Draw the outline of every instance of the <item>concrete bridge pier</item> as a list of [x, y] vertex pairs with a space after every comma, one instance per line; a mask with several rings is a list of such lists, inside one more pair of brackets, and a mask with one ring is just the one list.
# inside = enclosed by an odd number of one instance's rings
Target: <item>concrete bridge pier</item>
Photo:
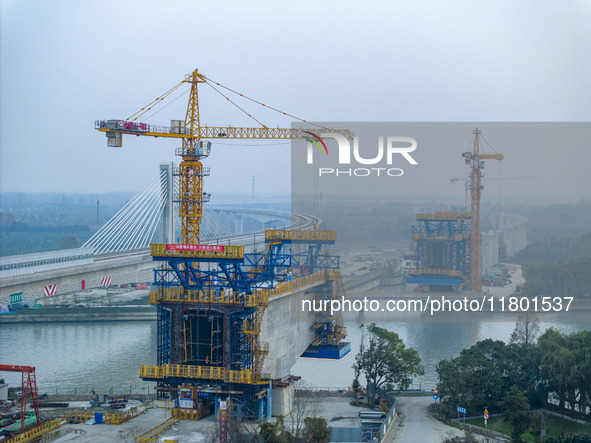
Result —
[[324, 280], [307, 286], [295, 291], [279, 295], [272, 298], [269, 305], [265, 311], [262, 324], [260, 341], [269, 343], [269, 353], [265, 359], [263, 371], [270, 373], [273, 380], [272, 397], [272, 416], [288, 415], [293, 406], [295, 383], [297, 379], [291, 376], [291, 369], [297, 360], [315, 339], [314, 323], [320, 319], [319, 313], [303, 311], [303, 301], [317, 299], [319, 292], [325, 283]]
[[234, 222], [234, 234], [242, 234], [244, 231], [244, 220], [242, 215], [237, 214], [235, 217]]

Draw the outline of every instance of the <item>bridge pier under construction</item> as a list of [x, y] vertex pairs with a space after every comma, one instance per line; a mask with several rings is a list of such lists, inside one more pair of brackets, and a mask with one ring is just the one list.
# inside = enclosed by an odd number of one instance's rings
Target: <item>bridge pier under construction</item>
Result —
[[294, 378], [290, 374], [290, 369], [299, 357], [306, 352], [322, 358], [329, 349], [337, 359], [349, 350], [340, 343], [346, 334], [340, 316], [329, 317], [326, 312], [303, 312], [303, 299], [334, 299], [343, 295], [339, 269], [339, 257], [331, 255], [328, 247], [336, 241], [336, 232], [312, 230], [267, 230], [265, 234], [266, 245], [263, 251], [245, 254], [243, 246], [169, 244], [152, 244], [151, 251], [153, 260], [161, 264], [154, 271], [154, 285], [158, 288], [150, 294], [150, 303], [156, 304], [158, 312], [157, 364], [141, 366], [139, 375], [143, 380], [157, 381], [158, 398], [173, 400], [181, 407], [215, 412], [219, 401], [229, 401], [231, 411], [239, 418], [262, 419], [271, 415], [285, 415], [290, 412]]

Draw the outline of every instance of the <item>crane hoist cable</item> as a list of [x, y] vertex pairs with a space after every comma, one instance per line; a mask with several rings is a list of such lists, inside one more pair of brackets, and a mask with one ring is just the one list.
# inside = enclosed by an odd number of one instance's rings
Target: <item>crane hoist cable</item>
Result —
[[155, 115], [157, 114], [175, 102], [180, 98], [189, 93], [189, 89], [187, 89], [177, 96], [170, 102], [165, 105], [148, 116], [143, 121], [147, 121]]
[[236, 107], [253, 120], [260, 124], [263, 128], [267, 128], [267, 126], [262, 123], [237, 104], [212, 85], [211, 85], [210, 81], [205, 83], [212, 88], [215, 91]]
[[[315, 126], [322, 129], [329, 130], [330, 129], [288, 113], [249, 97], [226, 86], [212, 80], [207, 77], [203, 76], [206, 84], [245, 114], [264, 128], [268, 130], [268, 127], [244, 109], [214, 86], [213, 87], [212, 83], [243, 98], [253, 102], [259, 105], [301, 122]], [[126, 119], [126, 121], [136, 121], [145, 114], [168, 97], [185, 83], [185, 81], [180, 82], [136, 112]], [[150, 117], [161, 111], [164, 107], [169, 106], [172, 102], [150, 115]], [[183, 93], [173, 100], [174, 103], [177, 99], [185, 93]]]
[[162, 101], [175, 91], [181, 86], [182, 86], [184, 82], [180, 82], [167, 91], [165, 93], [158, 97], [135, 113], [126, 119], [126, 122], [133, 118], [133, 121], [135, 121], [140, 117], [153, 108], [154, 106]]
[[310, 124], [318, 127], [322, 129], [329, 129], [322, 126], [308, 121], [293, 115], [285, 112], [256, 100], [249, 97], [236, 91], [217, 82], [203, 75], [203, 77], [207, 83], [211, 82], [233, 93], [253, 102], [277, 112], [300, 121], [304, 123]]

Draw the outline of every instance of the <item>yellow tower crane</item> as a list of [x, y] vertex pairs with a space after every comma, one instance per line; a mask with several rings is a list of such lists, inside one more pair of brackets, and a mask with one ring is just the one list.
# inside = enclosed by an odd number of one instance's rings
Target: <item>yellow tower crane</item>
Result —
[[[104, 120], [95, 122], [95, 129], [106, 133], [108, 147], [122, 147], [122, 134], [182, 139], [182, 147], [176, 149], [176, 155], [183, 157], [178, 170], [179, 180], [179, 200], [178, 209], [181, 222], [181, 243], [186, 244], [198, 244], [200, 236], [200, 225], [203, 212], [203, 203], [209, 201], [209, 195], [203, 191], [203, 177], [209, 175], [209, 168], [204, 168], [200, 160], [210, 155], [211, 143], [206, 139], [291, 139], [306, 138], [304, 133], [334, 132], [352, 139], [352, 134], [347, 130], [335, 130], [317, 126], [317, 129], [269, 128], [261, 124], [261, 128], [241, 127], [215, 127], [201, 126], [198, 96], [198, 84], [207, 84], [255, 121], [259, 122], [219, 90], [216, 86], [224, 89], [262, 106], [305, 123], [309, 122], [250, 98], [212, 80], [195, 70], [178, 84], [125, 120]], [[183, 121], [173, 120], [170, 127], [152, 125], [136, 121], [143, 115], [176, 91], [182, 84], [190, 84], [190, 91], [185, 120]]]
[[481, 292], [480, 255], [480, 246], [481, 242], [480, 233], [480, 202], [482, 186], [482, 173], [481, 171], [484, 167], [484, 160], [503, 160], [503, 154], [484, 154], [480, 152], [480, 130], [475, 127], [472, 151], [461, 153], [465, 160], [466, 164], [471, 166], [470, 179], [471, 211], [470, 259], [470, 292]]

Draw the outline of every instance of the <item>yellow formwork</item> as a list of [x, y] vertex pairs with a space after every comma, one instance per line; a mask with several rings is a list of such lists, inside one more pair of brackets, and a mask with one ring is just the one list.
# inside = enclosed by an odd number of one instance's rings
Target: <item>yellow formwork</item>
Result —
[[153, 365], [144, 365], [140, 366], [139, 375], [140, 378], [156, 379], [171, 378], [179, 378], [209, 380], [221, 380], [232, 383], [249, 384], [268, 383], [270, 375], [263, 373], [258, 378], [252, 369], [236, 370], [228, 370], [222, 367], [197, 366], [189, 365], [166, 364], [161, 366]]
[[35, 428], [29, 430], [17, 436], [4, 441], [4, 443], [23, 443], [32, 441], [37, 439], [45, 434], [58, 428], [67, 423], [64, 419], [56, 419], [45, 423]]
[[337, 231], [300, 230], [265, 230], [265, 241], [277, 241], [281, 240], [309, 242], [320, 241], [326, 241], [335, 242], [337, 238]]
[[471, 212], [437, 212], [435, 213], [424, 213], [416, 214], [416, 220], [457, 220], [461, 218], [467, 219], [471, 217]]
[[419, 240], [426, 239], [435, 240], [450, 241], [448, 240], [461, 241], [470, 238], [470, 232], [466, 232], [462, 234], [457, 234], [451, 237], [447, 236], [428, 235], [427, 233], [412, 233], [412, 240]]
[[461, 277], [463, 272], [456, 270], [434, 269], [419, 269], [421, 270], [414, 269], [410, 269], [408, 272], [409, 275], [421, 275], [425, 274], [436, 275], [441, 275], [454, 276]]
[[257, 290], [252, 294], [240, 294], [234, 291], [228, 290], [188, 290], [178, 287], [163, 288], [159, 290], [151, 292], [149, 296], [149, 302], [155, 304], [168, 301], [173, 302], [198, 303], [238, 304], [249, 307], [262, 306], [268, 306], [269, 298], [292, 291], [296, 290], [305, 286], [327, 280], [340, 280], [340, 271], [333, 270], [329, 272], [322, 271], [289, 281], [276, 284], [274, 288], [270, 289], [262, 288]]
[[336, 269], [337, 270], [331, 270], [327, 271], [327, 280], [332, 281], [340, 281], [341, 279], [341, 275], [340, 270]]
[[[184, 250], [178, 249], [167, 249], [168, 244], [159, 244], [153, 243], [150, 247], [151, 256], [154, 257], [175, 258], [228, 259], [244, 259], [244, 245], [229, 245], [221, 246], [224, 251], [212, 250], [196, 250], [188, 249]], [[212, 246], [214, 249], [218, 247], [217, 245], [180, 245], [188, 248], [195, 247], [204, 247]]]
[[199, 380], [222, 380], [228, 383], [251, 384], [267, 384], [271, 375], [262, 373], [264, 358], [269, 352], [269, 343], [258, 343], [258, 336], [261, 331], [262, 319], [265, 307], [267, 307], [271, 298], [312, 285], [327, 281], [340, 279], [340, 272], [336, 270], [330, 271], [324, 270], [315, 273], [284, 282], [276, 284], [274, 288], [264, 288], [258, 289], [252, 294], [239, 294], [230, 290], [187, 290], [176, 287], [164, 288], [150, 293], [149, 299], [150, 303], [176, 302], [185, 303], [211, 303], [231, 305], [238, 305], [258, 308], [253, 319], [245, 322], [243, 332], [250, 335], [255, 356], [255, 360], [253, 369], [237, 370], [227, 370], [221, 367], [201, 366], [170, 364], [160, 366], [148, 365], [140, 366], [139, 377], [145, 379], [156, 379], [175, 378]]
[[264, 300], [259, 293], [249, 294], [241, 294], [231, 290], [225, 290], [221, 289], [215, 290], [188, 290], [178, 287], [171, 287], [167, 288], [162, 288], [156, 291], [152, 291], [149, 296], [149, 302], [153, 304], [164, 302], [202, 303], [213, 303], [225, 305], [239, 305], [249, 307], [259, 306], [268, 302], [268, 300]]

